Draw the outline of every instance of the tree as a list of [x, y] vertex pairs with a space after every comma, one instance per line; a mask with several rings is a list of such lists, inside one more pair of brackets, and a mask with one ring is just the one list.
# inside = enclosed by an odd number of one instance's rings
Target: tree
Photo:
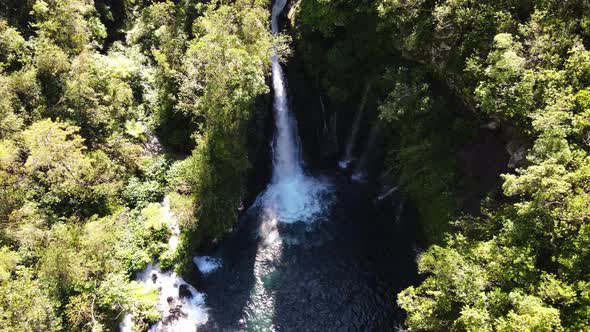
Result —
[[38, 29], [38, 34], [41, 39], [49, 39], [56, 43], [56, 45], [71, 54], [76, 54], [80, 52], [92, 42], [100, 43], [102, 39], [106, 37], [106, 28], [95, 15], [96, 11], [92, 0], [37, 0], [33, 6], [33, 13], [37, 21], [33, 26]]
[[240, 2], [235, 6], [224, 5], [217, 7], [209, 6], [202, 17], [195, 22], [194, 29], [197, 35], [189, 45], [184, 63], [185, 69], [180, 88], [180, 108], [194, 119], [202, 122], [202, 130], [198, 135], [196, 141], [197, 145], [191, 157], [184, 162], [184, 175], [190, 187], [199, 212], [199, 227], [203, 238], [215, 238], [229, 229], [236, 222], [237, 212], [245, 182], [245, 172], [249, 166], [245, 143], [246, 125], [251, 116], [255, 99], [269, 91], [265, 78], [270, 65], [270, 54], [273, 38], [268, 29], [268, 14], [260, 6], [246, 6]]
[[67, 209], [74, 209], [74, 212], [85, 214], [92, 211], [103, 212], [109, 199], [118, 191], [119, 184], [115, 181], [117, 170], [105, 154], [98, 151], [88, 154], [84, 154], [87, 148], [83, 145], [84, 139], [78, 135], [79, 128], [60, 122], [54, 122], [50, 120], [42, 120], [31, 125], [23, 134], [24, 142], [28, 152], [28, 156], [24, 165], [27, 172], [35, 184], [41, 185], [35, 191], [41, 202], [47, 206], [60, 206]]
[[57, 303], [50, 298], [42, 286], [37, 280], [31, 279], [30, 272], [23, 271], [21, 275], [15, 279], [0, 284], [0, 318], [3, 322], [0, 328], [1, 332], [20, 331], [26, 332], [57, 331], [61, 331], [61, 322], [57, 312]]

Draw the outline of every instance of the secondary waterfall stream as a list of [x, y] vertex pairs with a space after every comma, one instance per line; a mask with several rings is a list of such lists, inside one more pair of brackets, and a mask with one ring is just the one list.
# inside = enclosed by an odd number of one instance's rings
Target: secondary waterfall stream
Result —
[[[149, 332], [177, 332], [194, 331], [198, 325], [206, 323], [208, 319], [207, 311], [204, 300], [206, 295], [199, 292], [176, 273], [171, 271], [162, 271], [158, 264], [150, 263], [144, 270], [137, 275], [137, 280], [149, 288], [156, 289], [159, 293], [157, 308], [161, 313], [162, 319], [149, 328]], [[163, 224], [168, 226], [171, 233], [168, 244], [170, 250], [175, 251], [178, 245], [179, 227], [176, 218], [172, 212], [170, 206], [169, 198], [167, 196], [161, 204], [160, 212]], [[123, 319], [120, 325], [120, 332], [133, 332], [134, 325], [131, 314], [127, 314]], [[207, 258], [194, 258], [197, 266], [202, 259], [209, 270], [215, 270], [212, 266], [216, 261], [209, 262]]]
[[353, 161], [354, 157], [354, 152], [356, 145], [357, 138], [359, 131], [361, 122], [363, 119], [363, 115], [369, 92], [371, 87], [371, 83], [367, 82], [365, 86], [364, 90], [359, 107], [356, 113], [353, 121], [352, 126], [347, 143], [346, 142], [344, 157], [339, 163], [339, 167], [343, 169], [348, 168]]

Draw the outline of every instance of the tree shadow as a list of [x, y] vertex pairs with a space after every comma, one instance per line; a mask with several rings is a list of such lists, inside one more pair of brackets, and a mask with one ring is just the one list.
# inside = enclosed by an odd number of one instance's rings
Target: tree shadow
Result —
[[259, 244], [257, 232], [260, 223], [259, 208], [253, 206], [242, 216], [235, 230], [226, 238], [213, 255], [222, 259], [222, 266], [217, 270], [201, 278], [199, 290], [206, 294], [206, 305], [208, 309], [209, 319], [205, 325], [199, 326], [198, 331], [234, 331], [240, 329], [240, 320], [243, 316], [244, 310], [250, 299], [251, 291], [255, 283], [254, 265]]

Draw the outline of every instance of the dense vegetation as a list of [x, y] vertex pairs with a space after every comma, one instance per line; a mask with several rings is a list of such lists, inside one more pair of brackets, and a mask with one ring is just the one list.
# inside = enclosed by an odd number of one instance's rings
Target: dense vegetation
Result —
[[[398, 303], [407, 313], [407, 326], [413, 331], [590, 331], [590, 125], [590, 4], [586, 1], [554, 1], [382, 0], [378, 1], [302, 0], [292, 16], [298, 51], [306, 57], [309, 72], [320, 77], [322, 87], [334, 102], [355, 103], [348, 96], [358, 95], [360, 82], [366, 78], [379, 82], [373, 97], [380, 102], [378, 117], [389, 124], [386, 147], [387, 165], [395, 169], [394, 176], [418, 208], [421, 224], [432, 246], [419, 257], [419, 269], [425, 280], [418, 286], [407, 289], [398, 296]], [[515, 167], [502, 175], [501, 191], [489, 194], [482, 204], [481, 211], [468, 214], [461, 208], [455, 186], [460, 186], [462, 176], [454, 165], [461, 146], [476, 138], [484, 125], [504, 132], [510, 151], [520, 141], [525, 159], [513, 154], [510, 164]]]
[[[259, 105], [260, 97], [269, 93], [267, 81], [272, 43], [282, 50], [286, 39], [274, 40], [269, 31], [269, 0], [158, 1], [144, 0], [0, 0], [0, 331], [114, 331], [122, 317], [130, 312], [139, 330], [160, 318], [155, 306], [157, 295], [132, 279], [134, 274], [156, 259], [166, 268], [189, 269], [191, 253], [225, 234], [235, 222], [253, 157], [248, 155], [251, 118], [269, 107]], [[384, 163], [380, 181], [398, 184], [415, 207], [429, 247], [418, 258], [423, 282], [400, 293], [398, 303], [407, 313], [406, 326], [412, 331], [590, 331], [590, 50], [590, 4], [585, 0], [490, 0], [296, 0], [289, 13], [295, 55], [302, 59], [306, 77], [313, 79], [332, 110], [349, 119], [366, 89], [374, 112], [368, 117], [380, 125]], [[496, 174], [476, 211], [466, 207], [465, 196], [472, 193], [473, 182], [488, 183], [487, 179], [469, 179], [458, 166], [463, 148], [491, 132], [509, 152], [503, 174]], [[167, 196], [181, 226], [181, 243], [176, 252], [168, 250], [169, 227], [162, 201]]]
[[[269, 91], [265, 81], [269, 71], [271, 39], [267, 1], [214, 1], [208, 4], [195, 1], [19, 0], [0, 3], [0, 331], [87, 331], [116, 330], [119, 319], [131, 312], [139, 330], [160, 318], [155, 306], [157, 294], [132, 280], [135, 273], [157, 258], [164, 267], [184, 269], [190, 252], [228, 231], [235, 221], [249, 164], [246, 151], [246, 130], [249, 118], [256, 112], [255, 99]], [[161, 203], [166, 194], [181, 226], [181, 244], [176, 252], [168, 252], [166, 244], [170, 232]]]

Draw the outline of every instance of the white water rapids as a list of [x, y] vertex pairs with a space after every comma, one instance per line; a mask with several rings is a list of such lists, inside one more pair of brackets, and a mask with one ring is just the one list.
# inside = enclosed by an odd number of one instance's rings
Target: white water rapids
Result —
[[[208, 310], [205, 305], [205, 295], [199, 292], [173, 271], [162, 271], [158, 264], [150, 263], [145, 269], [138, 274], [136, 279], [142, 283], [148, 288], [156, 289], [159, 293], [157, 308], [161, 313], [162, 319], [149, 328], [149, 332], [194, 332], [198, 326], [208, 321]], [[169, 198], [167, 196], [162, 203], [161, 216], [169, 228], [171, 235], [168, 242], [169, 249], [173, 251], [177, 249], [180, 231], [176, 218], [172, 212], [170, 206]], [[202, 271], [204, 274], [213, 270], [222, 263], [208, 257], [195, 257], [195, 263], [199, 268], [206, 267], [209, 271]], [[132, 315], [128, 313], [120, 323], [120, 332], [129, 332], [133, 331], [134, 324]], [[203, 261], [203, 266], [199, 265]]]

